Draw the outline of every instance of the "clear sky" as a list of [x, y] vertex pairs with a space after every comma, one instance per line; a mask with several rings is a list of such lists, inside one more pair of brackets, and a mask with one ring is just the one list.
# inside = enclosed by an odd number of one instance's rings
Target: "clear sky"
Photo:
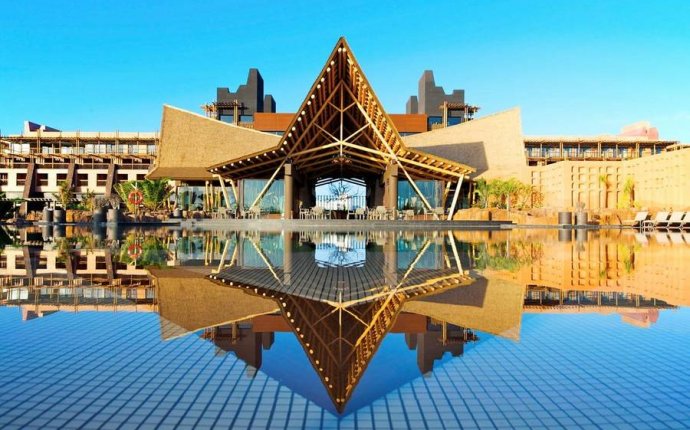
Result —
[[214, 100], [216, 86], [235, 88], [245, 81], [248, 68], [258, 67], [265, 80], [265, 91], [274, 95], [279, 112], [295, 111], [340, 35], [345, 36], [388, 112], [404, 112], [407, 96], [416, 93], [418, 79], [424, 69], [433, 69], [438, 83], [449, 92], [454, 88], [466, 89], [466, 102], [481, 106], [480, 116], [515, 106], [522, 108], [524, 134], [584, 134], [617, 133], [622, 125], [647, 119], [660, 129], [661, 137], [690, 142], [690, 0], [663, 0], [496, 1], [486, 0], [424, 1], [224, 1], [112, 1], [0, 0], [0, 129], [3, 134], [18, 133], [26, 118], [65, 130], [158, 131], [163, 103], [199, 112], [200, 104]]

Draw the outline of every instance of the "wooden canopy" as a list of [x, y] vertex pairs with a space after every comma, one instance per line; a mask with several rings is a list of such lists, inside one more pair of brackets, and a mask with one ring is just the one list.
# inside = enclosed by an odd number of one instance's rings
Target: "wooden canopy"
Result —
[[275, 176], [286, 162], [291, 162], [298, 172], [317, 178], [341, 169], [353, 174], [381, 173], [389, 165], [397, 165], [408, 179], [435, 179], [455, 182], [475, 170], [471, 167], [406, 146], [363, 73], [344, 38], [340, 38], [325, 65], [312, 86], [286, 132], [275, 147], [261, 150], [208, 167], [210, 172], [231, 179]]

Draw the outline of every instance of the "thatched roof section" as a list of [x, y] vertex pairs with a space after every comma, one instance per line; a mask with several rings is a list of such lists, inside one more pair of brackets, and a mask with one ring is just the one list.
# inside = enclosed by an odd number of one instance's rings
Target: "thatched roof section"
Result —
[[279, 136], [233, 125], [164, 104], [163, 110], [159, 151], [158, 157], [148, 177], [153, 179], [166, 177], [179, 180], [210, 180], [213, 176], [206, 168], [225, 160], [275, 146], [280, 139]]
[[179, 268], [157, 270], [152, 268], [152, 276], [156, 278], [159, 308], [161, 319], [161, 336], [166, 340], [202, 329], [244, 320], [256, 316], [275, 312], [279, 310], [278, 304], [273, 300], [252, 295], [238, 289], [221, 286], [196, 273]]
[[391, 164], [397, 164], [407, 177], [456, 181], [475, 170], [470, 166], [407, 146], [401, 138], [393, 122], [382, 106], [345, 39], [340, 38], [289, 125], [287, 131], [272, 148], [257, 148], [240, 155], [229, 155], [224, 162], [211, 166], [210, 171], [232, 179], [239, 179], [263, 175], [268, 176], [278, 171], [288, 159], [302, 173], [316, 177], [336, 171], [345, 164], [347, 174], [381, 173]]
[[508, 110], [456, 125], [427, 132], [406, 136], [401, 139], [408, 147], [423, 151], [447, 159], [461, 161], [475, 168], [476, 172], [470, 175], [473, 179], [486, 176], [493, 177], [499, 176], [504, 177], [512, 176], [525, 179], [528, 171], [527, 162], [524, 150], [524, 143], [521, 126], [520, 108], [514, 108]]
[[459, 326], [489, 333], [515, 340], [519, 340], [520, 328], [524, 297], [524, 286], [510, 281], [494, 279], [479, 278], [471, 285], [452, 289], [404, 303], [403, 311], [424, 315]]

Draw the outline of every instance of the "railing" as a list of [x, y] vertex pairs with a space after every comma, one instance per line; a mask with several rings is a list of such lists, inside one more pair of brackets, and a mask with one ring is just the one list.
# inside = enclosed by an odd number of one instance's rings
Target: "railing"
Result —
[[332, 196], [316, 196], [316, 206], [320, 206], [328, 210], [353, 210], [359, 208], [366, 207], [366, 196], [350, 196], [343, 198]]

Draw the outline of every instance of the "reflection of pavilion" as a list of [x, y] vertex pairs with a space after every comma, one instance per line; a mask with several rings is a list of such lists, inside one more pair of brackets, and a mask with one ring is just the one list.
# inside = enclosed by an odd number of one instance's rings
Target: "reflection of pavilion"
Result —
[[[270, 361], [265, 359], [279, 332], [293, 333], [305, 352], [301, 358], [319, 377], [328, 406], [342, 412], [363, 403], [366, 396], [381, 395], [407, 381], [385, 377], [375, 393], [357, 387], [367, 386], [367, 369], [376, 369], [375, 352], [388, 333], [403, 333], [408, 347], [414, 348], [419, 371], [426, 374], [444, 354], [454, 356], [464, 353], [466, 344], [489, 334], [519, 340], [522, 313], [558, 313], [591, 312], [620, 314], [625, 322], [645, 327], [657, 320], [659, 310], [675, 302], [652, 298], [659, 292], [667, 294], [668, 284], [636, 286], [635, 282], [646, 278], [652, 255], [647, 249], [635, 249], [635, 265], [631, 273], [625, 272], [626, 263], [610, 259], [607, 266], [621, 272], [618, 279], [591, 278], [600, 282], [626, 284], [627, 292], [579, 284], [585, 277], [568, 272], [570, 287], [549, 288], [530, 283], [524, 276], [539, 274], [554, 281], [558, 279], [551, 268], [568, 260], [575, 268], [598, 261], [600, 248], [611, 258], [611, 248], [626, 256], [630, 254], [620, 246], [606, 246], [594, 239], [590, 245], [552, 243], [545, 239], [540, 257], [514, 272], [484, 270], [469, 277], [463, 268], [471, 268], [467, 246], [456, 243], [454, 236], [433, 232], [415, 233], [371, 232], [342, 237], [321, 232], [298, 234], [285, 232], [278, 234], [234, 234], [222, 244], [210, 241], [217, 254], [225, 247], [216, 279], [204, 277], [217, 267], [215, 263], [149, 270], [123, 265], [106, 265], [107, 249], [77, 250], [69, 253], [71, 264], [53, 254], [57, 251], [34, 248], [8, 248], [3, 255], [2, 306], [21, 306], [25, 320], [57, 311], [159, 312], [162, 339], [172, 339], [195, 332], [215, 344], [217, 353], [233, 352], [250, 366], [250, 375], [260, 368], [271, 374]], [[362, 264], [339, 264], [340, 258], [321, 265], [316, 257], [319, 244], [327, 243], [346, 249], [357, 248], [363, 251]], [[667, 261], [655, 261], [673, 273], [679, 261], [662, 249]], [[531, 246], [538, 241], [522, 244], [513, 236], [510, 252], [515, 256], [519, 246]], [[312, 389], [293, 382], [287, 384], [296, 391]], [[506, 241], [501, 233], [493, 233], [495, 242]], [[586, 273], [598, 273], [597, 265]]]
[[[288, 328], [294, 332], [338, 411], [342, 412], [381, 342], [398, 321], [405, 302], [449, 289], [468, 285], [473, 281], [464, 273], [454, 239], [447, 242], [443, 235], [438, 240], [439, 252], [447, 256], [431, 266], [420, 263], [434, 241], [425, 237], [404, 267], [398, 261], [398, 236], [393, 233], [383, 234], [377, 241], [367, 242], [368, 251], [361, 265], [324, 265], [318, 263], [316, 249], [309, 247], [294, 247], [289, 233], [285, 233], [282, 267], [274, 267], [269, 258], [262, 258], [266, 267], [246, 267], [232, 264], [211, 278], [222, 284], [243, 288], [257, 296], [274, 298], [279, 305]], [[430, 371], [434, 361], [448, 351], [455, 355], [461, 354], [464, 342], [474, 339], [474, 335], [462, 328], [453, 328], [442, 322], [436, 336], [431, 333], [426, 337], [424, 333], [430, 331], [426, 316], [418, 315], [417, 330], [408, 330], [410, 347], [417, 347], [417, 338], [421, 339], [418, 351], [420, 371]], [[453, 260], [446, 253], [447, 247], [451, 249]], [[263, 251], [256, 245], [255, 251], [261, 255]]]

